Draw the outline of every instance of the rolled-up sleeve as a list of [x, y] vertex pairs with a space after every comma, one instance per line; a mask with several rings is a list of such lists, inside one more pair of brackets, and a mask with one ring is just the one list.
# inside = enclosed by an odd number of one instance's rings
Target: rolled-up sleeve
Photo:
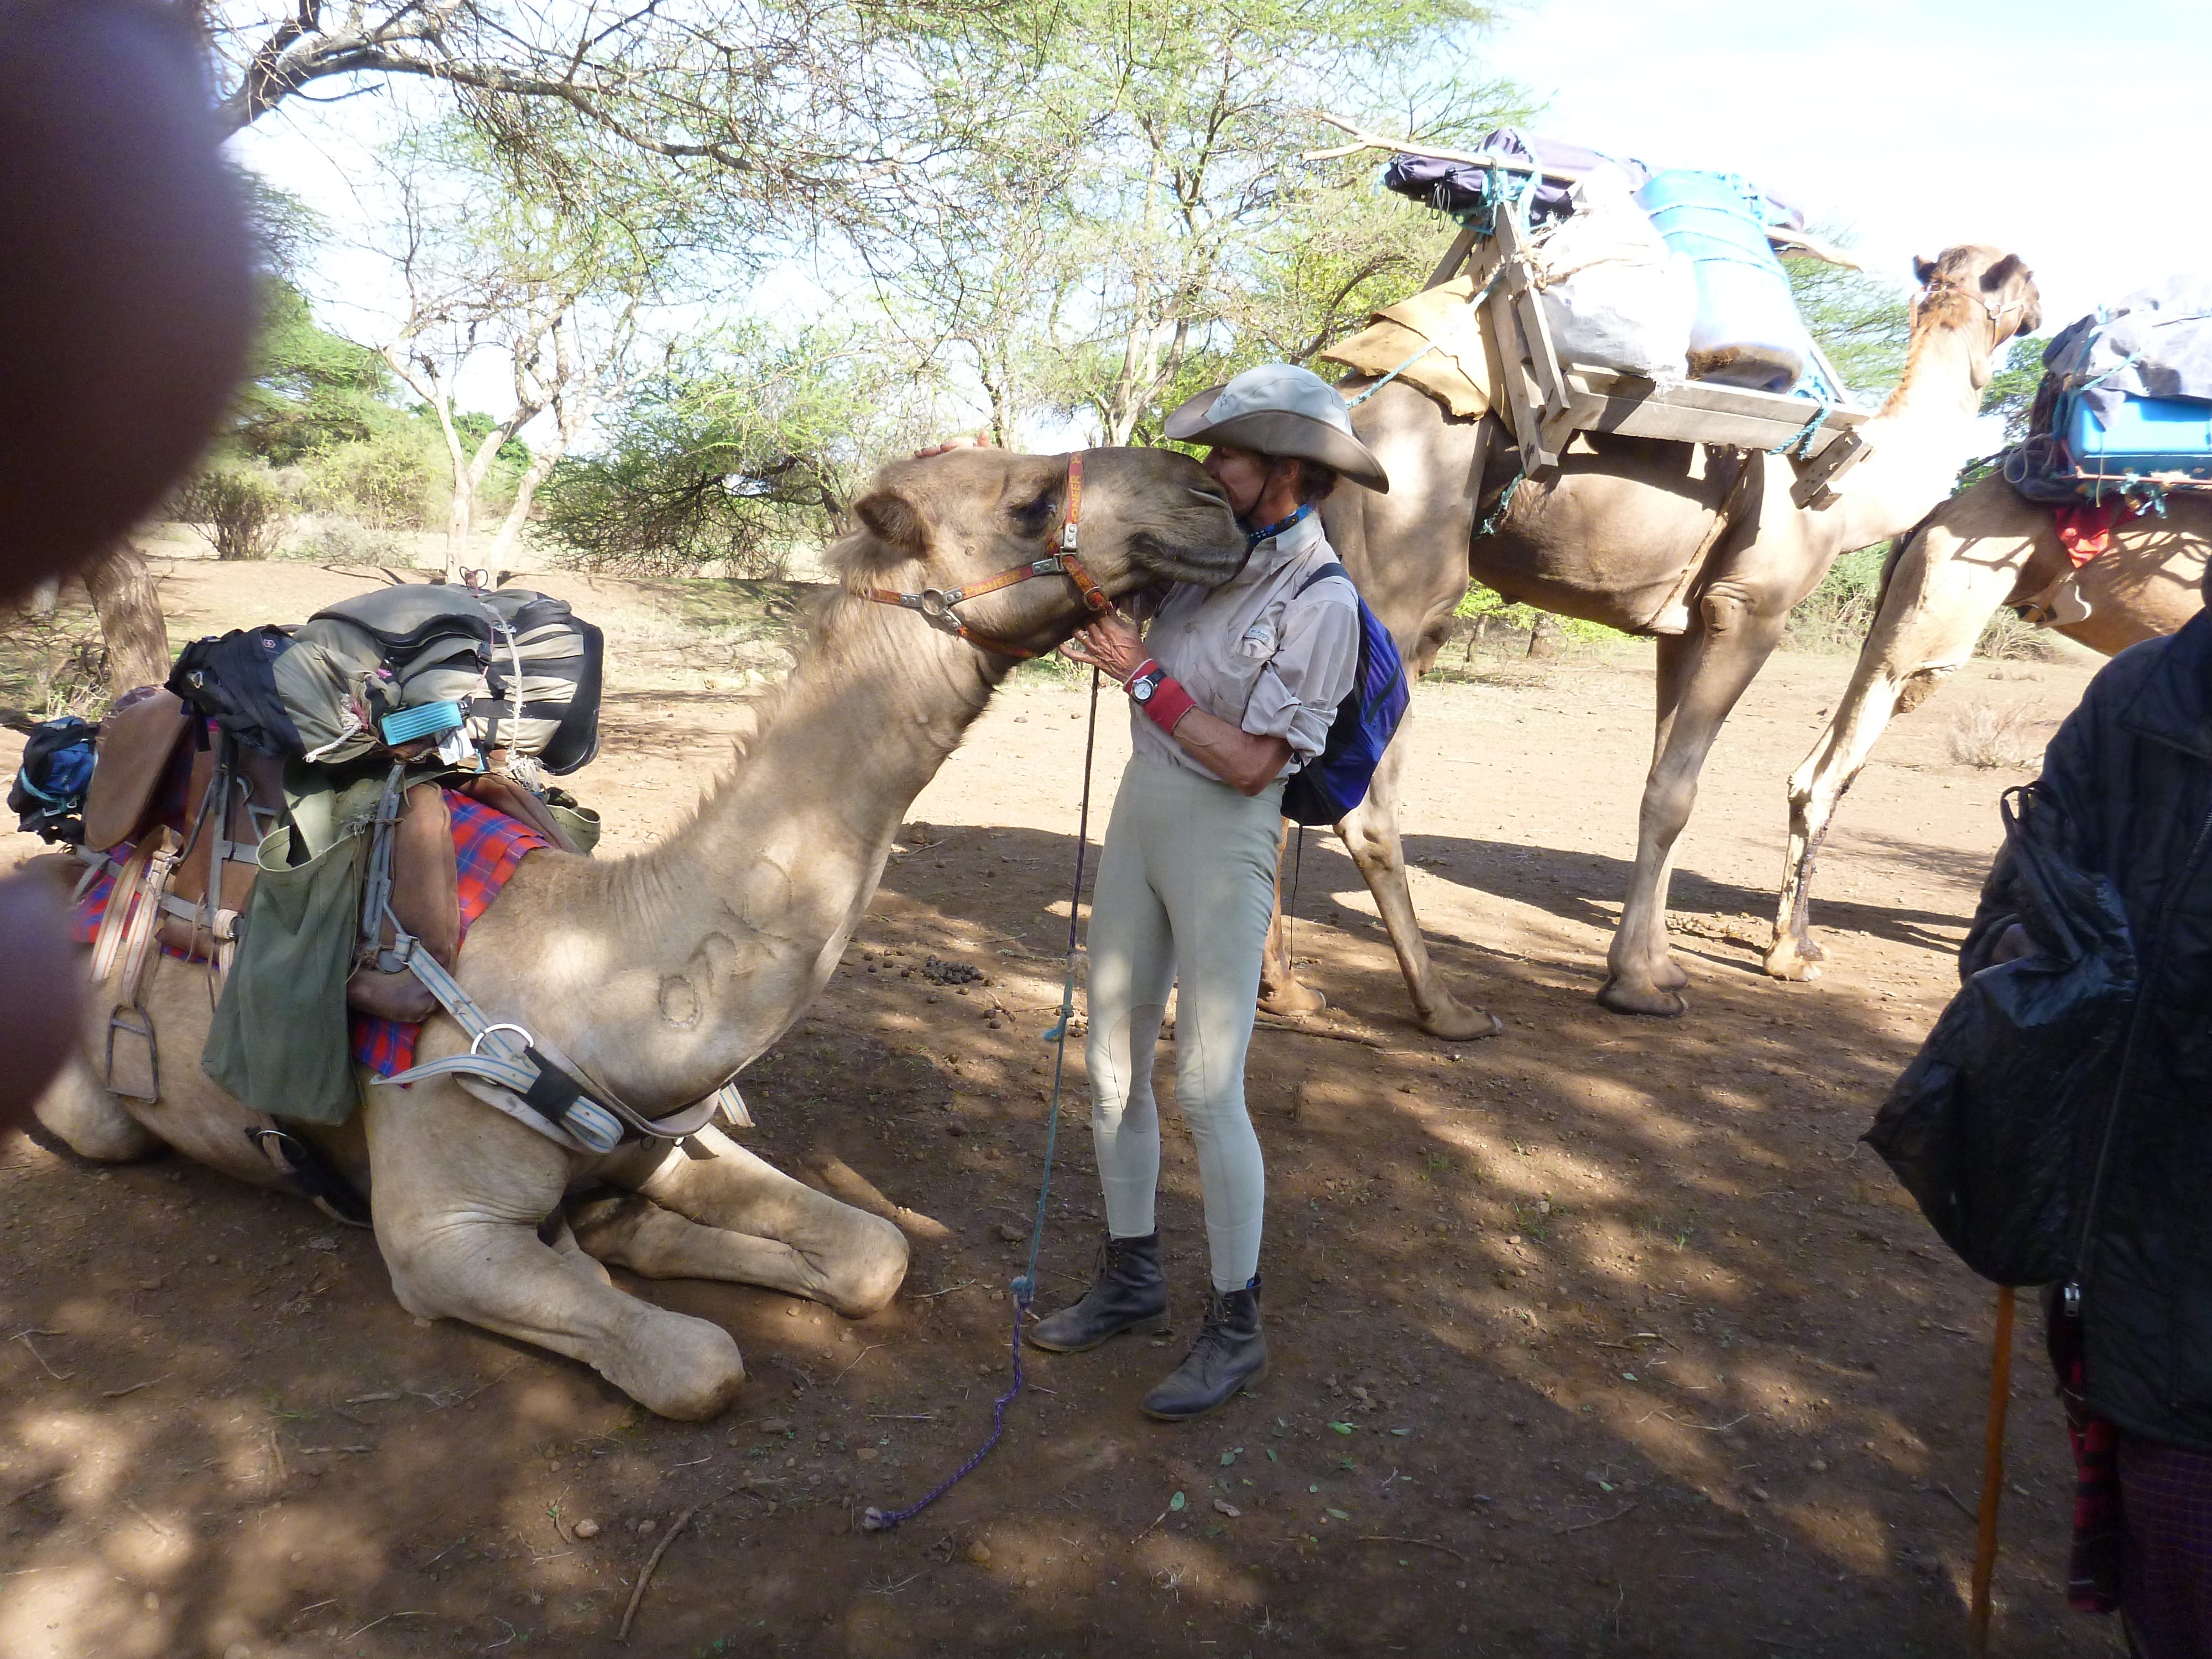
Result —
[[[1283, 736], [1288, 742], [1300, 766], [1322, 752], [1340, 704], [1352, 688], [1358, 661], [1359, 624], [1357, 605], [1335, 593], [1301, 595], [1285, 609], [1280, 644], [1255, 681], [1241, 725], [1243, 731], [1255, 736]], [[1320, 585], [1342, 590], [1340, 581]]]

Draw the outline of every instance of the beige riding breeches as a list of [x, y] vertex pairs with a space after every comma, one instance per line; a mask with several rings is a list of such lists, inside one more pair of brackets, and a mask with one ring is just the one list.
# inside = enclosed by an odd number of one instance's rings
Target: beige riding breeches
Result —
[[1224, 783], [1141, 756], [1130, 761], [1115, 802], [1093, 899], [1089, 939], [1087, 1066], [1093, 1096], [1092, 1128], [1110, 1233], [1122, 1238], [1153, 1233], [1161, 1141], [1152, 1066], [1171, 986], [1176, 989], [1176, 1096], [1198, 1152], [1213, 1285], [1223, 1292], [1244, 1287], [1256, 1273], [1266, 1191], [1261, 1152], [1245, 1105], [1244, 1077], [1279, 848], [1279, 782], [1248, 799]]

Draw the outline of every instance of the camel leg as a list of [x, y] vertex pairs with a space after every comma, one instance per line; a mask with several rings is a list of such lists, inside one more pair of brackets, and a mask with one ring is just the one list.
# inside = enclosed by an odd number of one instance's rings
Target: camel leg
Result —
[[1261, 1012], [1279, 1018], [1295, 1018], [1316, 1012], [1327, 1006], [1326, 996], [1299, 981], [1288, 952], [1282, 894], [1282, 869], [1295, 826], [1286, 818], [1283, 823], [1274, 887], [1274, 908], [1264, 943], [1258, 1004]]
[[1418, 1024], [1431, 1035], [1455, 1042], [1497, 1035], [1503, 1024], [1491, 1013], [1460, 1002], [1445, 985], [1429, 953], [1412, 902], [1396, 811], [1405, 750], [1395, 739], [1387, 748], [1364, 800], [1337, 828], [1375, 899], [1414, 1005]]
[[583, 1361], [650, 1411], [682, 1420], [709, 1418], [728, 1404], [745, 1379], [735, 1341], [716, 1324], [648, 1304], [611, 1285], [600, 1265], [570, 1247], [549, 1246], [538, 1235], [540, 1220], [556, 1211], [576, 1167], [569, 1155], [542, 1136], [470, 1097], [449, 1080], [439, 1078], [404, 1089], [372, 1088], [364, 1112], [374, 1179], [371, 1198], [376, 1233], [399, 1303], [417, 1317], [455, 1317]]
[[103, 1163], [131, 1162], [149, 1156], [161, 1146], [158, 1138], [129, 1115], [115, 1097], [94, 1079], [88, 1064], [80, 1057], [73, 1057], [60, 1071], [33, 1108], [38, 1122], [81, 1157]]
[[1791, 598], [1729, 575], [1712, 582], [1702, 595], [1689, 632], [1658, 640], [1659, 711], [1654, 757], [1641, 803], [1638, 854], [1622, 919], [1608, 952], [1608, 978], [1598, 994], [1600, 1004], [1617, 1012], [1679, 1017], [1686, 1006], [1679, 993], [1688, 976], [1670, 956], [1666, 933], [1666, 903], [1675, 843], [1692, 810], [1703, 764], [1729, 712], [1776, 647]]
[[1937, 523], [1914, 536], [1887, 574], [1877, 616], [1860, 654], [1850, 684], [1828, 724], [1789, 782], [1790, 830], [1772, 943], [1763, 965], [1774, 977], [1802, 981], [1817, 978], [1824, 952], [1808, 932], [1809, 895], [1815, 863], [1839, 803], [1894, 714], [1910, 710], [1970, 656], [1991, 613], [2013, 592], [2037, 546], [2033, 539], [1978, 537], [1966, 557], [1960, 539]]
[[908, 1241], [894, 1224], [806, 1187], [710, 1127], [696, 1137], [715, 1156], [696, 1160], [678, 1146], [666, 1148], [635, 1175], [610, 1170], [611, 1177], [647, 1200], [591, 1206], [579, 1218], [580, 1242], [592, 1255], [653, 1277], [701, 1277], [753, 1284], [819, 1301], [849, 1317], [861, 1317], [887, 1304], [903, 1280], [908, 1260]]

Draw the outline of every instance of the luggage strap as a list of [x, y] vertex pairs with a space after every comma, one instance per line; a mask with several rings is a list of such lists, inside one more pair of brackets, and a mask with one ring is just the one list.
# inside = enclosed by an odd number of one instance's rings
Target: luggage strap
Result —
[[[697, 1102], [659, 1119], [650, 1118], [622, 1102], [612, 1091], [586, 1081], [576, 1063], [520, 1024], [492, 1019], [416, 936], [409, 934], [390, 907], [391, 851], [404, 793], [403, 768], [392, 769], [376, 815], [362, 921], [363, 953], [381, 970], [410, 970], [471, 1041], [468, 1052], [370, 1080], [375, 1085], [401, 1085], [450, 1075], [478, 1097], [576, 1152], [604, 1154], [632, 1136], [658, 1141], [685, 1140], [720, 1118], [742, 1128], [751, 1123], [732, 1079]], [[388, 920], [394, 934], [391, 948], [380, 948], [381, 924]]]

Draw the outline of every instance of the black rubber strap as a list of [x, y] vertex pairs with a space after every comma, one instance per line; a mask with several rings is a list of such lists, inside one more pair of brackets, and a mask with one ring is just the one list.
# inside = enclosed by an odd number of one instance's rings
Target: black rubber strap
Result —
[[520, 1098], [551, 1123], [561, 1123], [569, 1108], [584, 1092], [581, 1083], [531, 1047], [525, 1049], [525, 1057], [538, 1067], [538, 1076]]

